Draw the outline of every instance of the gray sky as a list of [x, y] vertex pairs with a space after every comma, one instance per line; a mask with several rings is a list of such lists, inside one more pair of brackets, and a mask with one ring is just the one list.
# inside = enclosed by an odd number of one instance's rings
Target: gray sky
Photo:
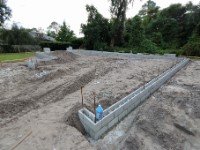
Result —
[[[85, 5], [88, 4], [93, 4], [104, 17], [109, 18], [110, 18], [109, 6], [110, 4], [108, 0], [8, 0], [7, 4], [12, 10], [12, 15], [11, 22], [19, 23], [21, 25], [26, 28], [42, 28], [46, 30], [47, 27], [54, 21], [58, 22], [60, 25], [65, 20], [66, 22], [75, 33], [77, 36], [81, 36], [80, 31], [80, 27], [81, 23], [86, 23], [87, 17], [87, 13], [85, 9]], [[147, 0], [141, 0], [143, 1], [135, 0], [134, 4], [129, 6], [129, 9], [127, 13], [127, 17], [131, 17], [137, 14], [139, 10], [140, 10], [142, 6]], [[154, 0], [159, 7], [163, 8], [168, 7], [170, 4], [175, 3], [180, 3], [185, 4], [190, 0], [175, 0], [177, 1], [171, 0]], [[200, 0], [192, 0], [193, 4], [198, 4]]]

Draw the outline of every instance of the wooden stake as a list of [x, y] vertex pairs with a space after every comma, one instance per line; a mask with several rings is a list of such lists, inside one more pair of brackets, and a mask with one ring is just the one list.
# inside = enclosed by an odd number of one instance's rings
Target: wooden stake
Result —
[[82, 109], [83, 107], [83, 97], [82, 88], [84, 87], [81, 87], [81, 91], [82, 101]]
[[94, 121], [96, 124], [96, 110], [95, 112], [96, 104], [95, 93], [94, 94], [94, 111], [95, 117]]

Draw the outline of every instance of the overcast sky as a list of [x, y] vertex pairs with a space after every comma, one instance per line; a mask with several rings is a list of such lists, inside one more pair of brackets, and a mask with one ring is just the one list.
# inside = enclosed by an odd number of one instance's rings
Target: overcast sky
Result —
[[[42, 28], [46, 30], [47, 27], [54, 21], [58, 22], [60, 25], [65, 20], [66, 22], [75, 33], [78, 36], [82, 36], [79, 34], [80, 30], [80, 24], [82, 23], [86, 23], [87, 17], [87, 13], [85, 9], [85, 5], [87, 4], [91, 5], [92, 3], [104, 17], [109, 18], [110, 18], [109, 5], [110, 5], [109, 0], [8, 0], [7, 4], [12, 10], [12, 15], [11, 22], [20, 23], [23, 27], [28, 28]], [[140, 10], [142, 6], [147, 0], [135, 0], [134, 4], [129, 6], [129, 9], [127, 13], [127, 17], [131, 17], [137, 14], [139, 10]], [[170, 4], [175, 3], [180, 3], [185, 4], [189, 1], [187, 0], [154, 0], [159, 7], [163, 8], [168, 7]], [[192, 0], [193, 4], [198, 4], [199, 0]]]

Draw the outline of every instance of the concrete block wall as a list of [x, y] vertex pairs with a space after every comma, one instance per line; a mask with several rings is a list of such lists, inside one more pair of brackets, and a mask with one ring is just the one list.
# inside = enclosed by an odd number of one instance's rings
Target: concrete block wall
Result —
[[[39, 61], [49, 61], [55, 59], [57, 59], [57, 57], [49, 55], [48, 53], [44, 52], [36, 52], [36, 57], [42, 60]], [[49, 51], [49, 53], [50, 53], [50, 52]]]
[[104, 111], [104, 115], [103, 119], [95, 123], [94, 120], [95, 117], [94, 114], [85, 108], [82, 109], [78, 112], [80, 120], [84, 127], [86, 131], [92, 138], [96, 140], [100, 138], [103, 135], [110, 129], [120, 121], [133, 110], [146, 100], [150, 95], [154, 92], [164, 83], [168, 80], [177, 72], [189, 62], [189, 60], [187, 59], [182, 59], [182, 61], [177, 64], [154, 79], [149, 82], [144, 85], [146, 86], [141, 87], [124, 98], [111, 106], [105, 110]]
[[150, 55], [152, 54], [148, 55], [140, 54], [124, 53], [112, 52], [103, 51], [87, 50], [78, 49], [74, 49], [72, 50], [67, 50], [68, 52], [77, 53], [77, 54], [80, 53], [86, 55], [100, 56], [107, 57], [125, 57], [129, 58], [142, 59], [177, 59], [175, 54], [171, 54], [159, 55]]

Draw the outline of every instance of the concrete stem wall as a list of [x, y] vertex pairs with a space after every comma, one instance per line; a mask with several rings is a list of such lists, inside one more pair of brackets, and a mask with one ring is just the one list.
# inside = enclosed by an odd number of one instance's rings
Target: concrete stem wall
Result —
[[112, 57], [124, 57], [138, 59], [177, 59], [176, 55], [174, 54], [170, 54], [158, 55], [154, 55], [150, 54], [146, 55], [141, 53], [135, 54], [129, 53], [125, 53], [111, 52], [103, 51], [87, 50], [78, 49], [74, 49], [72, 50], [68, 50], [66, 51], [78, 54], [90, 55], [95, 56]]
[[111, 106], [104, 111], [104, 115], [103, 119], [95, 123], [94, 122], [94, 114], [85, 108], [81, 109], [78, 113], [80, 120], [84, 127], [86, 131], [92, 138], [96, 140], [98, 139], [121, 120], [138, 106], [142, 103], [153, 93], [162, 85], [168, 80], [182, 68], [190, 61], [187, 59], [183, 59], [183, 60], [171, 68], [152, 80], [144, 85], [145, 86], [141, 87], [124, 98]]

